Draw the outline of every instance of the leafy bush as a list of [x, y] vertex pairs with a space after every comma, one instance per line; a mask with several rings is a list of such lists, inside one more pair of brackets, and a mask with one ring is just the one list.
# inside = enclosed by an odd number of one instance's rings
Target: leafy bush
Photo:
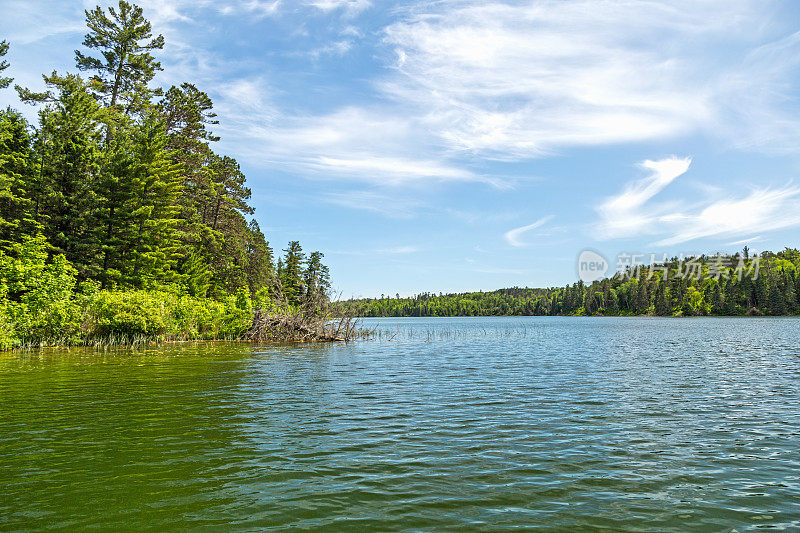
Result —
[[130, 338], [138, 336], [146, 336], [150, 337], [162, 335], [168, 332], [168, 318], [164, 300], [160, 294], [143, 291], [132, 291], [128, 292], [116, 291], [100, 291], [95, 296], [86, 311], [88, 316], [89, 334], [93, 336], [120, 336]]
[[[96, 281], [85, 281], [76, 289], [76, 269], [60, 254], [48, 261], [48, 245], [44, 237], [37, 235], [12, 245], [8, 252], [0, 254], [0, 350], [15, 346], [38, 344], [71, 344], [109, 339], [128, 341], [138, 338], [202, 339], [233, 338], [241, 336], [252, 324], [253, 306], [248, 290], [242, 289], [222, 300], [191, 296], [181, 286], [163, 286], [156, 290], [102, 290]], [[267, 294], [258, 294], [258, 301], [267, 304], [269, 300]]]
[[85, 328], [87, 336], [92, 338], [119, 337], [131, 339], [137, 337], [165, 337], [177, 339], [191, 339], [198, 338], [209, 339], [238, 337], [252, 325], [252, 305], [245, 289], [221, 302], [205, 298], [196, 298], [179, 292], [174, 287], [151, 291], [99, 291], [89, 296], [85, 312]]
[[63, 255], [57, 255], [48, 263], [48, 245], [42, 234], [34, 237], [25, 237], [22, 242], [11, 244], [10, 253], [0, 253], [0, 272], [3, 319], [0, 329], [6, 331], [5, 335], [11, 336], [9, 324], [13, 324], [14, 336], [21, 344], [32, 344], [53, 341], [68, 343], [76, 341], [80, 329], [79, 312], [73, 293], [76, 283], [76, 271]]
[[252, 325], [253, 311], [252, 303], [248, 292], [245, 288], [240, 288], [235, 295], [231, 295], [227, 298], [224, 313], [220, 321], [219, 336], [225, 338], [233, 338], [237, 337], [246, 331]]
[[[5, 304], [0, 302], [0, 346], [0, 350], [6, 350], [12, 348], [14, 343], [13, 327], [7, 314], [7, 310]], [[2, 294], [0, 294], [0, 301], [3, 302]], [[0, 290], [2, 290], [1, 286]]]

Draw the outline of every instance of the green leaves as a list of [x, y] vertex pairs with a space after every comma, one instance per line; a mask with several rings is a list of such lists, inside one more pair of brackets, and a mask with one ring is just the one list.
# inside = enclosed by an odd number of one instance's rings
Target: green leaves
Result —
[[[208, 129], [218, 123], [210, 97], [189, 82], [170, 88], [159, 102], [152, 101], [163, 92], [149, 85], [162, 66], [153, 55], [165, 45], [162, 35], [154, 36], [141, 8], [123, 0], [106, 11], [100, 6], [86, 12], [85, 50], [75, 51], [76, 66], [91, 77], [53, 72], [43, 76], [47, 89], [40, 93], [16, 86], [21, 100], [39, 107], [38, 127], [32, 129], [18, 112], [0, 110], [0, 349], [12, 343], [83, 342], [99, 336], [235, 336], [251, 325], [253, 297], [262, 305], [284, 298], [276, 289], [272, 250], [257, 223], [252, 218], [251, 193], [239, 163], [232, 157], [215, 154], [209, 145], [219, 139]], [[317, 251], [306, 262], [299, 242], [292, 242], [282, 273], [291, 303], [328, 297], [329, 275]], [[8, 52], [8, 43], [0, 40], [0, 59]], [[12, 79], [0, 77], [0, 89], [8, 86]], [[8, 67], [7, 61], [0, 61], [0, 74]]]
[[39, 228], [32, 212], [33, 202], [27, 195], [33, 184], [33, 157], [27, 123], [19, 113], [10, 110], [0, 111], [0, 247], [4, 247], [13, 242], [18, 242], [22, 235], [35, 233]]
[[19, 342], [26, 343], [54, 340], [61, 342], [75, 339], [79, 330], [79, 313], [73, 297], [77, 272], [63, 255], [57, 255], [48, 263], [48, 245], [44, 236], [40, 234], [34, 237], [25, 237], [21, 242], [13, 244], [8, 253], [0, 253], [0, 293], [3, 297], [2, 306], [8, 320], [14, 327], [13, 337]]
[[116, 108], [120, 104], [120, 110], [125, 114], [140, 110], [156, 92], [146, 87], [157, 71], [162, 70], [160, 64], [150, 53], [163, 48], [165, 39], [160, 35], [153, 37], [150, 22], [145, 19], [141, 8], [121, 0], [117, 8], [109, 7], [107, 15], [100, 6], [85, 12], [87, 26], [89, 30], [83, 42], [84, 47], [99, 51], [100, 57], [92, 56], [78, 50], [74, 51], [78, 70], [94, 72], [93, 88], [98, 95], [110, 108]]
[[[4, 57], [7, 53], [9, 48], [9, 43], [6, 40], [0, 41], [0, 58]], [[13, 80], [12, 78], [4, 77], [0, 75], [0, 89], [7, 88]], [[0, 60], [0, 74], [10, 66], [6, 60]]]

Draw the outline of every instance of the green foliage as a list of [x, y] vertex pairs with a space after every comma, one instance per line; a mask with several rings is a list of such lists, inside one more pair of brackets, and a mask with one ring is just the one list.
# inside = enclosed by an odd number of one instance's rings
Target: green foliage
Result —
[[27, 195], [33, 189], [34, 169], [31, 137], [28, 131], [28, 125], [22, 115], [10, 109], [0, 111], [0, 245], [20, 240], [21, 236], [33, 234], [39, 227], [36, 222], [32, 210], [34, 203]]
[[100, 291], [88, 299], [84, 313], [87, 339], [120, 338], [131, 340], [137, 337], [179, 339], [202, 339], [237, 338], [252, 325], [253, 310], [249, 297], [244, 290], [237, 294], [231, 295], [223, 302], [209, 299], [197, 298], [163, 289], [150, 291]]
[[[4, 57], [8, 53], [9, 45], [7, 41], [3, 40], [4, 41], [0, 41], [0, 58]], [[7, 88], [13, 80], [12, 78], [4, 77], [0, 75], [0, 89]], [[4, 60], [0, 60], [0, 74], [9, 67], [9, 63]]]
[[124, 221], [118, 222], [118, 248], [116, 257], [119, 261], [117, 268], [124, 273], [123, 281], [127, 286], [140, 287], [151, 287], [160, 282], [171, 281], [179, 243], [176, 229], [178, 208], [176, 204], [181, 188], [177, 165], [170, 161], [164, 149], [166, 138], [162, 124], [151, 115], [132, 131], [132, 150], [130, 164], [128, 168], [128, 194], [117, 212]]
[[4, 327], [8, 330], [9, 322], [13, 328], [13, 338], [23, 344], [51, 341], [57, 339], [63, 342], [74, 341], [79, 331], [79, 313], [73, 297], [76, 280], [76, 271], [63, 255], [58, 255], [48, 261], [48, 244], [41, 234], [34, 237], [25, 237], [22, 242], [13, 244], [8, 253], [0, 252], [0, 295], [4, 296], [1, 306], [5, 314]]
[[[239, 163], [232, 157], [215, 153], [209, 145], [219, 139], [207, 128], [218, 123], [210, 97], [189, 82], [171, 88], [165, 93], [150, 84], [161, 66], [154, 54], [164, 46], [163, 36], [154, 36], [141, 8], [122, 0], [115, 7], [86, 10], [87, 33], [83, 42], [86, 49], [75, 53], [77, 69], [90, 73], [88, 81], [73, 73], [45, 75], [46, 91], [39, 93], [17, 86], [22, 101], [39, 107], [38, 124], [30, 125], [15, 110], [0, 111], [0, 349], [28, 344], [91, 342], [104, 338], [225, 338], [238, 336], [251, 325], [254, 305], [290, 311], [311, 301], [326, 303], [330, 277], [318, 251], [306, 262], [298, 241], [290, 244], [285, 281], [290, 292], [282, 295], [270, 245], [252, 215], [251, 193]], [[0, 59], [7, 53], [8, 43], [0, 40]], [[12, 79], [0, 77], [0, 89], [9, 85]], [[8, 67], [7, 61], [0, 61], [0, 74]]]
[[96, 213], [99, 201], [96, 188], [100, 173], [99, 120], [100, 109], [83, 81], [75, 75], [59, 76], [54, 73], [44, 78], [53, 94], [49, 93], [47, 107], [40, 111], [40, 125], [34, 147], [39, 171], [28, 192], [30, 200], [34, 203], [34, 211], [46, 237], [59, 253], [63, 253], [78, 269], [83, 277], [96, 274], [97, 270], [90, 260], [97, 253], [96, 226]]
[[682, 304], [682, 314], [685, 316], [692, 316], [706, 314], [706, 310], [703, 293], [694, 286], [691, 286], [687, 288]]
[[117, 8], [109, 7], [108, 14], [99, 6], [90, 11], [86, 11], [86, 22], [89, 32], [82, 43], [85, 47], [99, 51], [101, 57], [95, 57], [83, 52], [75, 50], [76, 66], [82, 71], [90, 71], [95, 73], [92, 82], [93, 89], [113, 109], [121, 102], [124, 113], [129, 113], [144, 105], [154, 93], [146, 87], [162, 65], [150, 53], [163, 48], [165, 39], [160, 35], [153, 37], [150, 22], [144, 18], [142, 9], [123, 0], [120, 0]]
[[[743, 263], [747, 275], [737, 276], [735, 268], [725, 267], [719, 272], [719, 276], [696, 279], [685, 277], [665, 277], [660, 273], [649, 277], [645, 271], [639, 278], [614, 277], [597, 281], [588, 286], [580, 282], [561, 288], [542, 289], [514, 288], [485, 292], [439, 295], [425, 293], [409, 298], [392, 298], [386, 297], [338, 302], [335, 308], [338, 312], [366, 316], [466, 316], [525, 315], [626, 316], [630, 315], [687, 316], [712, 315], [774, 315], [797, 314], [800, 309], [800, 251], [787, 249], [776, 254], [764, 251], [756, 258], [749, 256]], [[717, 259], [704, 257], [699, 260], [707, 277]], [[678, 262], [677, 258], [665, 263], [673, 273], [677, 270]], [[757, 278], [752, 279], [757, 259], [760, 265]]]
[[101, 291], [94, 298], [87, 310], [92, 336], [106, 336], [117, 335], [125, 337], [146, 336], [155, 336], [167, 333], [167, 318], [170, 310], [165, 307], [163, 299], [156, 297], [145, 291], [135, 291], [117, 292]]
[[308, 299], [313, 300], [311, 301], [320, 299], [324, 301], [330, 289], [330, 279], [328, 267], [321, 263], [324, 256], [321, 252], [315, 251], [310, 254], [304, 271], [303, 280]]
[[291, 241], [284, 250], [285, 254], [281, 264], [282, 266], [278, 273], [278, 276], [285, 296], [288, 302], [292, 305], [297, 305], [305, 290], [303, 275], [303, 267], [305, 260], [305, 256], [302, 251], [299, 241]]

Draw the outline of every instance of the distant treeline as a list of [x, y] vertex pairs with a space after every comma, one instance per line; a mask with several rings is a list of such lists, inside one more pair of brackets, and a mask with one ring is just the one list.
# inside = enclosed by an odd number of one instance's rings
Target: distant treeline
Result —
[[661, 316], [752, 315], [796, 315], [800, 310], [800, 251], [788, 248], [778, 253], [764, 252], [752, 258], [746, 247], [743, 253], [732, 256], [702, 256], [686, 260], [676, 258], [639, 268], [628, 268], [617, 275], [587, 284], [580, 282], [560, 288], [538, 289], [516, 287], [486, 292], [439, 294], [423, 293], [411, 298], [389, 297], [350, 300], [337, 303], [336, 311], [367, 317], [423, 317], [531, 315], [622, 316], [645, 315]]
[[[72, 342], [94, 335], [139, 335], [232, 336], [247, 325], [248, 308], [277, 301], [296, 307], [303, 301], [324, 299], [328, 286], [328, 272], [318, 251], [305, 257], [298, 241], [290, 242], [276, 268], [271, 247], [252, 215], [251, 194], [238, 161], [210, 148], [219, 138], [210, 129], [218, 123], [210, 97], [190, 82], [162, 89], [151, 83], [161, 66], [153, 54], [165, 46], [162, 35], [155, 36], [140, 7], [121, 1], [115, 8], [86, 10], [87, 34], [75, 56], [77, 73], [50, 73], [44, 76], [46, 91], [38, 92], [15, 85], [20, 99], [38, 109], [38, 121], [30, 125], [18, 110], [0, 110], [0, 347], [50, 340]], [[0, 41], [0, 91], [11, 86], [9, 63], [4, 60], [10, 43]]]

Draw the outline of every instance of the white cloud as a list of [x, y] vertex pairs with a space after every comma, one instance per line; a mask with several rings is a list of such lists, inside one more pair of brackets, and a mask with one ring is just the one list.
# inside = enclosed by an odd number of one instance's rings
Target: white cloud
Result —
[[708, 205], [698, 212], [685, 215], [676, 220], [677, 231], [673, 236], [657, 241], [658, 245], [668, 246], [707, 237], [733, 237], [800, 226], [800, 187], [787, 186], [779, 189], [756, 189], [743, 198], [725, 198]]
[[416, 246], [398, 246], [396, 247], [388, 248], [384, 248], [376, 250], [377, 253], [385, 254], [400, 255], [410, 254], [419, 252], [420, 248]]
[[[794, 78], [782, 67], [799, 61], [800, 37], [786, 40], [745, 60], [741, 59], [768, 27], [764, 3], [744, 0], [602, 2], [588, 0], [572, 2], [536, 1], [510, 5], [498, 2], [425, 3], [418, 13], [385, 28], [385, 42], [396, 51], [395, 75], [380, 84], [388, 95], [415, 110], [450, 148], [472, 151], [502, 159], [534, 157], [562, 147], [662, 139], [704, 129], [715, 132], [719, 124], [736, 122], [738, 134], [747, 135], [750, 120], [744, 121], [741, 110], [731, 113], [742, 95], [766, 100], [756, 118], [779, 117], [769, 105], [776, 102], [776, 92], [760, 90]], [[769, 139], [779, 127], [789, 132], [798, 121], [762, 121], [757, 136]]]
[[[396, 52], [391, 71], [372, 81], [381, 98], [307, 115], [293, 111], [252, 112], [229, 98], [224, 110], [240, 118], [227, 136], [237, 139], [237, 150], [254, 160], [300, 174], [361, 180], [384, 185], [399, 185], [426, 179], [506, 183], [471, 170], [471, 160], [460, 157], [465, 150], [483, 158], [522, 160], [547, 154], [564, 147], [664, 139], [713, 127], [716, 135], [736, 136], [736, 142], [764, 146], [780, 127], [787, 138], [799, 131], [791, 117], [774, 121], [774, 90], [760, 92], [754, 83], [777, 85], [784, 75], [779, 68], [796, 49], [794, 40], [754, 48], [764, 40], [763, 3], [747, 0], [726, 0], [662, 2], [647, 0], [618, 3], [601, 3], [587, 0], [567, 3], [542, 0], [516, 4], [493, 2], [421, 3], [398, 13], [403, 18], [385, 28], [383, 43]], [[348, 53], [358, 43], [345, 34], [361, 35], [361, 30], [349, 26], [333, 40], [306, 52], [319, 60]], [[315, 0], [302, 5], [327, 13], [360, 11], [370, 5], [362, 0]], [[748, 123], [732, 105], [742, 93], [761, 95], [751, 118], [759, 127], [745, 128]], [[726, 44], [734, 45], [741, 54], [718, 55], [712, 51]], [[249, 0], [236, 6], [271, 5], [278, 9], [280, 3]]]
[[730, 246], [746, 244], [763, 240], [763, 236], [759, 235], [757, 236], [756, 236], [728, 243], [726, 244]]
[[735, 147], [757, 150], [768, 153], [796, 153], [800, 146], [800, 103], [797, 97], [797, 80], [800, 75], [800, 30], [787, 36], [770, 41], [751, 50], [747, 53], [739, 70], [730, 74], [719, 96], [719, 102], [724, 112], [721, 126], [718, 131], [725, 135]]
[[522, 241], [521, 237], [527, 232], [542, 226], [554, 218], [554, 215], [550, 215], [541, 218], [531, 224], [513, 229], [504, 234], [504, 238], [511, 246], [518, 247], [528, 246], [528, 244]]
[[335, 41], [311, 51], [310, 55], [317, 59], [327, 55], [338, 56], [343, 56], [352, 49], [355, 43], [351, 40], [344, 39], [344, 40]]
[[220, 118], [221, 131], [227, 131], [232, 134], [254, 128], [258, 129], [265, 125], [272, 124], [281, 113], [271, 101], [271, 90], [268, 83], [264, 79], [259, 78], [240, 78], [213, 84], [213, 91], [216, 97], [215, 109]]
[[41, 5], [25, 0], [9, 0], [1, 2], [0, 9], [3, 15], [0, 19], [0, 34], [3, 40], [11, 41], [12, 46], [30, 44], [44, 39], [62, 34], [74, 34], [78, 36], [85, 32], [84, 14], [79, 5], [60, 3], [43, 9]]
[[272, 16], [277, 13], [281, 5], [281, 0], [269, 0], [265, 1], [261, 0], [250, 0], [243, 5], [245, 9], [250, 12], [254, 12], [263, 16]]
[[[266, 79], [270, 61], [252, 54], [234, 62], [206, 43], [219, 12], [242, 18], [242, 27], [252, 31], [250, 19], [275, 15], [284, 25], [317, 12], [319, 22], [333, 14], [356, 14], [373, 5], [367, 0], [306, 0], [294, 3], [277, 0], [233, 0], [222, 6], [209, 0], [180, 0], [167, 4], [153, 0], [141, 0], [146, 15], [169, 42], [160, 57], [166, 69], [157, 80], [168, 85], [189, 79], [214, 96], [221, 122], [219, 129], [231, 153], [299, 175], [360, 180], [382, 185], [406, 185], [424, 181], [477, 181], [502, 186], [505, 181], [475, 171], [484, 159], [525, 160], [567, 147], [669, 139], [687, 133], [705, 130], [734, 144], [766, 151], [800, 148], [800, 106], [795, 98], [800, 52], [800, 32], [786, 36], [777, 31], [770, 0], [631, 0], [620, 2], [534, 0], [510, 3], [496, 1], [418, 2], [384, 11], [395, 20], [383, 29], [381, 44], [371, 53], [386, 69], [365, 71], [366, 80], [354, 82], [353, 97], [325, 96], [307, 107], [303, 99], [325, 94], [325, 87], [311, 86], [300, 99], [284, 94], [274, 99], [273, 88], [282, 86], [278, 80]], [[69, 3], [2, 0], [2, 11], [15, 15], [0, 21], [0, 31], [25, 43], [61, 32], [84, 32], [82, 7], [94, 5], [93, 0]], [[355, 27], [337, 17], [323, 41], [299, 39], [295, 57], [334, 61], [355, 48], [374, 44], [374, 26]], [[24, 84], [44, 70], [37, 65], [32, 76], [21, 63], [14, 63], [14, 76]], [[244, 79], [243, 72], [259, 73]]]
[[317, 161], [320, 167], [339, 171], [343, 173], [351, 173], [355, 175], [371, 175], [384, 183], [395, 183], [418, 178], [435, 178], [449, 180], [478, 180], [477, 176], [467, 171], [432, 161], [405, 160], [396, 158], [381, 157], [373, 156], [356, 159], [345, 159], [326, 157], [320, 157]]
[[[800, 187], [789, 185], [780, 188], [756, 187], [744, 196], [725, 195], [720, 191], [713, 197], [691, 206], [682, 206], [668, 202], [651, 201], [668, 185], [687, 172], [692, 158], [678, 158], [674, 157], [657, 161], [646, 161], [640, 166], [651, 171], [650, 176], [627, 185], [622, 192], [603, 201], [597, 209], [600, 219], [597, 224], [596, 236], [602, 240], [653, 235], [661, 236], [655, 244], [661, 246], [669, 246], [711, 237], [736, 238], [754, 234], [800, 226]], [[760, 239], [761, 235], [728, 243], [732, 245], [745, 243]]]
[[371, 191], [349, 191], [345, 192], [328, 193], [324, 196], [324, 200], [329, 203], [347, 208], [371, 212], [392, 218], [405, 219], [411, 218], [425, 205], [418, 200], [388, 195]]
[[[161, 0], [138, 0], [134, 3], [143, 8], [146, 18], [153, 23], [154, 29], [158, 30], [160, 26], [174, 21], [187, 22], [191, 20], [183, 11], [189, 7], [196, 7], [208, 5], [208, 2], [191, 2], [184, 0], [172, 0], [168, 3]], [[87, 9], [93, 8], [97, 3], [93, 0], [83, 2]], [[117, 2], [107, 2], [107, 5], [116, 6]]]
[[350, 14], [354, 14], [362, 11], [370, 7], [372, 4], [370, 0], [311, 0], [308, 4], [324, 12], [329, 12], [341, 9]]
[[649, 176], [639, 181], [628, 184], [622, 192], [603, 201], [597, 209], [601, 219], [597, 231], [600, 237], [606, 239], [619, 238], [646, 233], [653, 231], [659, 219], [659, 213], [651, 206], [644, 210], [645, 203], [652, 198], [678, 177], [687, 171], [691, 163], [691, 158], [681, 158], [673, 157], [656, 161], [647, 160], [642, 163], [641, 167], [651, 172]]
[[253, 160], [276, 164], [312, 176], [354, 179], [378, 185], [395, 186], [423, 180], [484, 182], [500, 188], [505, 184], [502, 179], [475, 173], [435, 155], [426, 147], [425, 138], [418, 135], [412, 123], [406, 118], [356, 107], [347, 107], [326, 115], [310, 116], [279, 116], [268, 122], [257, 124], [258, 114], [244, 113], [243, 120], [249, 116], [250, 126], [237, 127], [242, 152]]

